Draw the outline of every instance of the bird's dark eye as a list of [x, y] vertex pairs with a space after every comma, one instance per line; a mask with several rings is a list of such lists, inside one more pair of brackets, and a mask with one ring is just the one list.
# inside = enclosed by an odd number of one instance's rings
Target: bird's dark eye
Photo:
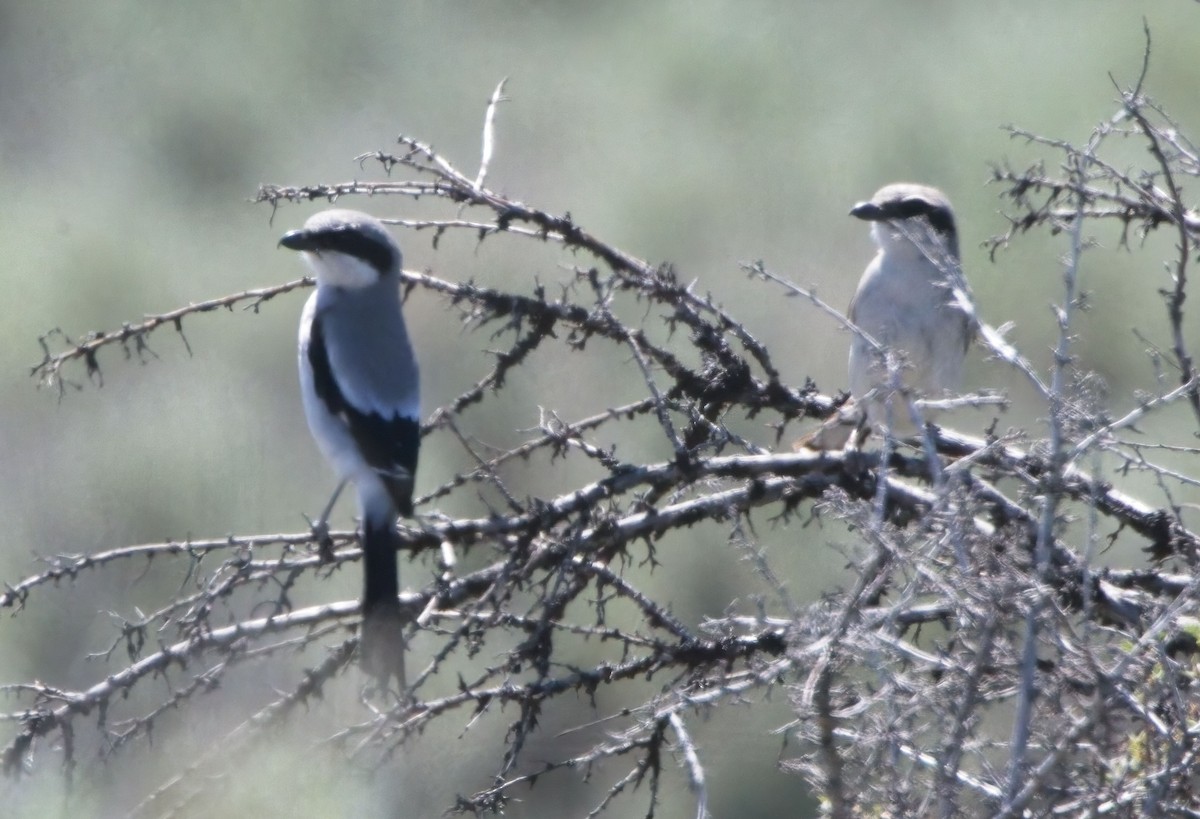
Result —
[[954, 232], [955, 228], [951, 214], [947, 209], [939, 207], [928, 211], [925, 215], [929, 221], [932, 228], [939, 233], [944, 234], [950, 234]]
[[935, 205], [922, 198], [909, 198], [894, 203], [887, 208], [889, 219], [907, 219], [924, 216], [929, 222], [931, 227], [939, 233], [948, 234], [954, 231], [953, 217], [947, 208]]
[[388, 271], [394, 262], [391, 248], [384, 240], [359, 231], [348, 229], [329, 229], [315, 234], [313, 238], [319, 249], [340, 252], [359, 259], [370, 265], [382, 274]]

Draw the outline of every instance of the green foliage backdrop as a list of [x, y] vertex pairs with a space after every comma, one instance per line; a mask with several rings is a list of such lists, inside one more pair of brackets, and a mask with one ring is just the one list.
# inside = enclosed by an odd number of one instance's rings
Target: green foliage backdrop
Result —
[[[331, 481], [303, 425], [294, 373], [294, 334], [302, 296], [281, 297], [254, 314], [237, 311], [185, 323], [186, 339], [163, 333], [139, 363], [106, 353], [101, 390], [79, 373], [61, 401], [28, 378], [40, 335], [57, 326], [74, 337], [194, 301], [297, 278], [296, 259], [274, 250], [277, 237], [313, 209], [251, 204], [258, 183], [309, 184], [375, 174], [351, 161], [361, 152], [392, 149], [397, 132], [416, 135], [468, 169], [477, 161], [483, 106], [499, 79], [510, 78], [488, 184], [510, 195], [571, 216], [603, 239], [653, 262], [669, 262], [749, 323], [795, 384], [811, 376], [826, 393], [843, 387], [845, 335], [817, 310], [747, 282], [737, 262], [758, 259], [844, 305], [872, 250], [847, 208], [889, 180], [916, 179], [948, 190], [960, 213], [966, 270], [985, 318], [1018, 323], [1011, 337], [1031, 356], [1047, 355], [1056, 331], [1047, 306], [1057, 295], [1061, 241], [1036, 237], [990, 260], [979, 243], [1004, 229], [988, 163], [1029, 164], [1042, 154], [1000, 130], [1005, 124], [1081, 142], [1118, 95], [1107, 74], [1131, 83], [1141, 66], [1143, 13], [1156, 39], [1149, 89], [1194, 135], [1199, 128], [1200, 16], [1193, 6], [1086, 0], [1050, 4], [701, 2], [511, 3], [394, 2], [174, 4], [66, 1], [0, 5], [0, 186], [6, 194], [0, 236], [5, 307], [0, 348], [0, 580], [15, 582], [37, 570], [36, 556], [193, 535], [294, 530], [323, 503]], [[445, 805], [437, 777], [482, 775], [462, 749], [404, 761], [390, 783], [309, 764], [313, 736], [284, 736], [253, 777], [221, 787], [229, 816], [280, 811], [332, 816], [385, 802], [394, 788], [423, 816]], [[183, 578], [153, 564], [113, 585], [40, 598], [19, 622], [0, 619], [0, 682], [36, 678], [67, 687], [91, 678], [85, 654], [104, 649], [105, 612], [127, 613]], [[1169, 257], [1169, 236], [1161, 252], [1093, 254], [1087, 276], [1093, 307], [1079, 324], [1081, 365], [1104, 375], [1115, 410], [1128, 409], [1149, 373], [1130, 329], [1160, 322], [1162, 306], [1136, 278], [1159, 273], [1148, 261]], [[786, 813], [805, 799], [802, 781], [775, 771], [776, 752], [762, 733], [789, 718], [785, 702], [775, 712], [717, 715], [697, 741], [709, 744], [714, 817]], [[520, 243], [403, 235], [407, 265], [499, 287], [563, 276], [552, 254]], [[461, 332], [456, 314], [425, 296], [408, 306], [430, 407], [461, 393], [487, 365], [488, 334]], [[179, 767], [149, 753], [142, 781], [81, 785], [69, 801], [53, 772], [0, 784], [0, 796], [22, 816], [70, 807], [73, 816], [105, 816]], [[616, 403], [602, 375], [547, 361], [505, 405], [512, 414], [479, 424], [499, 442], [537, 424], [537, 397], [546, 385], [574, 379], [560, 412]], [[692, 623], [738, 595], [740, 577], [713, 577], [700, 546], [693, 566], [674, 565], [657, 579], [677, 613]], [[790, 586], [802, 600], [837, 582], [843, 567], [835, 551], [792, 557]], [[1002, 424], [1028, 422], [1034, 415], [1012, 375], [975, 355], [966, 386], [1010, 387], [1018, 401]], [[423, 457], [421, 481], [431, 488], [460, 465], [461, 453], [435, 450]], [[384, 217], [412, 216], [410, 201], [353, 202]], [[351, 598], [357, 580], [345, 571], [331, 578], [330, 599]], [[202, 748], [215, 726], [179, 728]], [[329, 733], [354, 707], [334, 703], [327, 717]], [[683, 802], [661, 807], [664, 817], [691, 815]]]

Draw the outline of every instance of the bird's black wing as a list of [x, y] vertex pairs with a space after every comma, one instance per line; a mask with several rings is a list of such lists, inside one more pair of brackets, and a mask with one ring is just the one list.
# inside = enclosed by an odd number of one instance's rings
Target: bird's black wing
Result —
[[419, 419], [398, 414], [387, 417], [375, 411], [362, 411], [347, 399], [332, 369], [322, 327], [321, 316], [319, 312], [312, 319], [307, 353], [316, 394], [333, 415], [344, 422], [367, 463], [380, 475], [400, 514], [407, 516], [412, 514], [412, 496], [420, 439]]

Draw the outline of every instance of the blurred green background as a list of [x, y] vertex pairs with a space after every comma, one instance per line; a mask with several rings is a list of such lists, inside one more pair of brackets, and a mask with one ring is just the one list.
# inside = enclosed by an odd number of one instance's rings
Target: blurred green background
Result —
[[[1155, 40], [1148, 88], [1194, 137], [1200, 132], [1200, 13], [1195, 4], [1088, 0], [1052, 3], [874, 2], [280, 2], [189, 4], [65, 1], [0, 4], [0, 181], [7, 198], [0, 230], [5, 320], [0, 348], [1, 580], [14, 583], [38, 570], [37, 556], [189, 536], [298, 531], [325, 500], [331, 480], [304, 427], [294, 372], [295, 327], [304, 293], [273, 300], [258, 313], [220, 312], [185, 322], [192, 357], [169, 330], [151, 339], [157, 359], [127, 363], [115, 348], [101, 354], [104, 388], [91, 386], [80, 368], [65, 372], [86, 387], [59, 400], [27, 376], [40, 354], [37, 337], [56, 326], [75, 337], [199, 300], [297, 278], [297, 259], [275, 249], [277, 237], [323, 204], [271, 208], [249, 203], [259, 183], [310, 184], [380, 176], [351, 162], [360, 152], [391, 149], [399, 131], [422, 139], [473, 175], [485, 102], [500, 78], [510, 77], [489, 179], [492, 188], [553, 212], [567, 211], [592, 233], [651, 262], [669, 262], [745, 320], [796, 384], [809, 375], [827, 392], [844, 386], [845, 337], [826, 316], [739, 272], [737, 262], [758, 259], [843, 307], [872, 251], [865, 227], [845, 212], [886, 182], [913, 179], [945, 188], [959, 209], [966, 268], [986, 319], [1017, 322], [1012, 338], [1042, 367], [1048, 362], [1065, 237], [1028, 237], [991, 263], [978, 243], [1006, 227], [987, 168], [1006, 159], [1019, 167], [1056, 156], [1006, 136], [1004, 123], [1080, 143], [1115, 109], [1112, 76], [1130, 86], [1141, 68], [1144, 14]], [[399, 815], [434, 816], [459, 792], [486, 786], [496, 745], [425, 742], [378, 776], [311, 760], [314, 739], [363, 716], [351, 697], [327, 703], [317, 725], [281, 735], [243, 776], [223, 779], [203, 804], [207, 815], [364, 815], [399, 805]], [[79, 658], [106, 647], [107, 613], [157, 607], [179, 576], [141, 582], [139, 568], [37, 593], [21, 616], [0, 618], [0, 683], [37, 678], [66, 688], [95, 681], [105, 667]], [[1083, 274], [1093, 305], [1077, 326], [1080, 364], [1105, 376], [1114, 409], [1129, 408], [1134, 389], [1153, 389], [1152, 369], [1132, 327], [1165, 344], [1160, 298], [1171, 237], [1156, 237], [1138, 254], [1116, 250], [1116, 235], [1101, 233]], [[788, 720], [787, 703], [778, 698], [766, 708], [730, 710], [697, 727], [717, 817], [810, 815], [803, 782], [775, 770], [782, 742], [765, 731]], [[10, 815], [114, 816], [187, 761], [146, 755], [66, 794], [49, 749], [40, 748], [36, 776], [0, 785]], [[528, 241], [451, 238], [435, 250], [426, 234], [401, 235], [408, 267], [521, 291], [563, 278], [574, 257]], [[623, 400], [581, 360], [544, 357], [505, 396], [511, 417], [475, 418], [473, 431], [497, 441], [536, 424], [539, 403], [570, 417]], [[427, 409], [452, 399], [486, 372], [491, 333], [462, 332], [456, 312], [419, 293], [407, 307], [422, 362]], [[754, 587], [754, 574], [718, 541], [665, 559], [656, 590], [693, 622]], [[809, 599], [838, 581], [843, 562], [815, 531], [815, 548], [778, 556], [798, 599]], [[600, 797], [568, 775], [509, 807], [510, 816], [583, 815]], [[975, 354], [968, 386], [1007, 386], [1019, 401], [1001, 424], [1032, 424], [1041, 414], [1015, 376]], [[423, 455], [421, 488], [431, 489], [463, 458], [446, 442]], [[342, 200], [381, 216], [428, 217], [426, 202]], [[690, 817], [695, 808], [677, 779], [657, 816]], [[212, 729], [187, 722], [172, 729], [191, 741], [161, 748], [203, 747]], [[1133, 139], [1113, 155], [1118, 166], [1149, 161]], [[328, 594], [351, 597], [358, 581], [341, 572]], [[960, 426], [978, 432], [991, 418], [969, 414]], [[445, 511], [479, 514], [467, 498]], [[616, 811], [644, 810], [644, 793]], [[1190, 340], [1200, 346], [1193, 306]]]

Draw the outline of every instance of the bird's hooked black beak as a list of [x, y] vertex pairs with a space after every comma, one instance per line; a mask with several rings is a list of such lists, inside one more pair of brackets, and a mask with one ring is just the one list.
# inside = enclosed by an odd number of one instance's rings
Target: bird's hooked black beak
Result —
[[286, 233], [279, 241], [278, 245], [297, 251], [311, 251], [316, 249], [316, 245], [313, 234], [306, 230], [302, 229], [297, 229]]
[[882, 208], [873, 202], [867, 201], [855, 204], [849, 211], [849, 215], [868, 221], [882, 221], [886, 218]]

